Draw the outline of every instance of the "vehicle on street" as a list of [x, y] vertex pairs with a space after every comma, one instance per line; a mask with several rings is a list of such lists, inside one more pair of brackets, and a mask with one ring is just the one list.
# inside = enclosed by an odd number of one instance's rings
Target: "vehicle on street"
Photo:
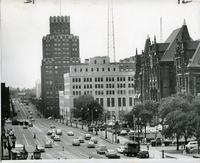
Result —
[[12, 130], [9, 131], [9, 136], [14, 136], [14, 131]]
[[194, 149], [197, 149], [198, 147], [198, 141], [190, 141], [192, 142], [187, 142], [189, 143], [185, 146], [186, 148], [186, 152], [188, 153], [192, 153]]
[[70, 131], [67, 132], [68, 136], [74, 136], [74, 132], [70, 130]]
[[51, 135], [51, 139], [55, 139], [53, 138], [57, 135], [53, 132]]
[[158, 137], [153, 140], [151, 140], [151, 145], [154, 146], [161, 146], [162, 144], [163, 143], [166, 145], [164, 146], [170, 146], [168, 145], [172, 144], [172, 140], [165, 139], [164, 142], [162, 142], [162, 138]]
[[62, 130], [61, 129], [57, 129], [56, 132], [57, 135], [62, 135]]
[[72, 145], [75, 146], [80, 146], [80, 142], [79, 139], [73, 139], [72, 141]]
[[99, 145], [96, 149], [97, 153], [100, 154], [105, 154], [105, 153], [107, 150], [107, 146], [105, 145]]
[[5, 120], [5, 123], [8, 124], [12, 124], [12, 120], [8, 118], [9, 119]]
[[53, 139], [55, 140], [53, 141], [60, 141], [60, 136], [59, 135], [55, 135]]
[[53, 146], [53, 145], [52, 141], [46, 141], [45, 144], [45, 148], [52, 148]]
[[77, 140], [78, 138], [80, 143], [84, 143], [84, 137], [83, 136], [79, 136], [78, 135]]
[[87, 147], [90, 148], [95, 148], [95, 145], [93, 141], [88, 141], [87, 143]]
[[119, 135], [120, 135], [124, 136], [128, 134], [126, 130], [122, 130]]
[[28, 127], [25, 125], [23, 125], [23, 129], [27, 129]]
[[35, 119], [33, 118], [31, 118], [31, 122], [35, 122]]
[[119, 153], [122, 153], [123, 154], [125, 147], [123, 146], [119, 146], [117, 149], [118, 154]]
[[49, 120], [54, 118], [52, 117], [48, 117]]
[[29, 122], [28, 125], [29, 127], [33, 127], [33, 123], [31, 122]]
[[98, 143], [98, 141], [97, 137], [91, 137], [90, 141], [93, 141], [95, 145], [96, 144]]
[[138, 153], [137, 157], [140, 158], [149, 158], [149, 151], [147, 150], [140, 150]]
[[47, 135], [52, 135], [53, 131], [52, 130], [48, 130], [47, 133]]
[[56, 128], [52, 123], [50, 127], [51, 128]]
[[42, 145], [37, 145], [38, 150], [40, 150], [40, 152], [45, 152], [45, 147]]
[[117, 151], [112, 149], [105, 151], [105, 156], [109, 158], [119, 158], [121, 157], [117, 155]]
[[22, 144], [15, 144], [15, 149], [14, 147], [11, 151], [13, 152], [11, 153], [16, 153], [17, 158], [21, 158], [21, 152], [23, 151], [24, 145]]
[[90, 140], [91, 139], [91, 135], [89, 134], [85, 134], [84, 139], [86, 140]]
[[34, 115], [33, 114], [30, 110], [30, 115]]
[[133, 141], [129, 141], [125, 143], [124, 144], [124, 149], [123, 154], [129, 156], [133, 156], [131, 155], [137, 156], [138, 153], [140, 149], [140, 147], [138, 143], [138, 142]]

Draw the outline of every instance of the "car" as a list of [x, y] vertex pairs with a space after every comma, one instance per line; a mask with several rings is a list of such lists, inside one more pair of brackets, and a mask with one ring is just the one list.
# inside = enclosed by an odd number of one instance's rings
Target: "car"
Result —
[[117, 149], [118, 154], [119, 153], [123, 153], [124, 152], [124, 148], [126, 147], [123, 146], [119, 146]]
[[53, 132], [51, 135], [51, 139], [55, 139], [54, 138], [56, 134]]
[[31, 122], [29, 122], [28, 125], [29, 127], [33, 127], [33, 123]]
[[33, 114], [30, 110], [30, 115], [34, 115]]
[[28, 127], [25, 125], [23, 125], [23, 129], [27, 129]]
[[119, 158], [121, 157], [117, 155], [117, 151], [112, 149], [105, 151], [105, 156], [109, 158]]
[[128, 134], [126, 130], [122, 130], [119, 135], [120, 135], [124, 136]]
[[9, 132], [9, 136], [14, 136], [14, 134], [13, 130], [10, 130]]
[[84, 137], [83, 136], [79, 136], [78, 135], [77, 140], [78, 138], [80, 143], [84, 143]]
[[33, 118], [31, 118], [31, 122], [35, 122], [35, 119]]
[[187, 142], [189, 143], [185, 146], [186, 148], [186, 152], [188, 153], [192, 153], [194, 149], [197, 149], [198, 147], [198, 141], [190, 141], [192, 142]]
[[52, 141], [46, 141], [45, 144], [45, 148], [52, 148], [53, 146], [53, 145]]
[[57, 135], [62, 135], [62, 130], [61, 129], [57, 129], [56, 132]]
[[85, 134], [84, 139], [86, 140], [90, 140], [91, 139], [91, 135], [89, 134]]
[[95, 145], [93, 141], [88, 141], [87, 143], [87, 147], [90, 148], [95, 148]]
[[96, 144], [98, 143], [98, 141], [97, 137], [91, 137], [90, 141], [93, 141], [95, 145]]
[[80, 142], [79, 139], [73, 139], [72, 141], [72, 145], [75, 146], [80, 146]]
[[68, 136], [74, 136], [73, 130], [72, 132], [71, 130], [67, 132]]
[[54, 118], [52, 117], [48, 117], [49, 120]]
[[16, 157], [20, 159], [21, 159], [21, 152], [23, 151], [24, 147], [24, 145], [22, 144], [15, 144], [15, 146], [16, 147], [12, 148], [11, 152], [12, 150], [12, 153], [16, 153]]
[[42, 145], [37, 145], [38, 150], [40, 150], [40, 152], [45, 152], [45, 147]]
[[61, 136], [55, 135], [53, 139], [55, 140], [53, 141], [60, 141], [60, 137]]
[[56, 128], [52, 123], [50, 127], [51, 128]]
[[52, 135], [53, 131], [52, 130], [48, 130], [47, 133], [47, 135]]
[[7, 119], [6, 121], [5, 119], [5, 123], [8, 124], [12, 124], [12, 120], [11, 119]]
[[107, 146], [105, 145], [99, 145], [96, 150], [98, 154], [105, 154], [105, 153], [107, 150]]
[[149, 158], [149, 151], [147, 150], [140, 150], [137, 155], [138, 158]]

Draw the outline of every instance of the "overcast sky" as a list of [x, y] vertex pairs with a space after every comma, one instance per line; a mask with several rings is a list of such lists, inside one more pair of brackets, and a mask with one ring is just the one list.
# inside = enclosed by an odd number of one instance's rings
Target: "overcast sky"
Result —
[[[1, 0], [1, 82], [5, 82], [7, 86], [23, 88], [34, 88], [36, 80], [41, 78], [40, 68], [42, 57], [42, 37], [49, 34], [49, 16], [70, 16], [70, 22], [71, 34], [79, 36], [80, 44], [80, 56], [82, 63], [86, 58], [90, 58], [96, 56], [107, 56], [107, 37], [108, 15], [107, 0], [35, 0], [35, 4], [29, 3], [25, 4], [23, 0]], [[190, 36], [195, 40], [200, 38], [200, 0], [197, 0], [187, 4], [178, 4], [177, 0], [113, 0], [114, 25], [115, 39], [115, 48], [116, 60], [127, 58], [135, 55], [136, 47], [139, 53], [143, 50], [145, 41], [148, 34], [152, 42], [155, 35], [158, 43], [160, 41], [160, 19], [162, 16], [162, 22], [163, 42], [165, 41], [172, 31], [182, 26], [185, 18], [189, 31]]]

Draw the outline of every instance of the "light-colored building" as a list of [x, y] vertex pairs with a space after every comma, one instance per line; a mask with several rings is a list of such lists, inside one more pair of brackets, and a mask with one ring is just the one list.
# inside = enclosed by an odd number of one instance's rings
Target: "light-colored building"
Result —
[[[64, 73], [64, 86], [65, 106], [68, 111], [75, 106], [73, 102], [74, 98], [78, 98], [78, 96], [83, 95], [89, 94], [93, 96], [103, 107], [105, 111], [109, 111], [108, 112], [112, 118], [112, 115], [116, 115], [117, 119], [119, 119], [119, 114], [126, 111], [130, 111], [133, 107], [134, 103], [134, 93], [135, 95], [134, 86], [134, 82], [133, 77], [135, 73], [134, 69], [128, 64], [133, 64], [132, 62], [124, 63], [123, 62], [119, 63], [110, 63], [110, 60], [108, 56], [89, 58], [91, 59], [86, 59], [84, 63], [77, 65], [70, 65], [70, 73]], [[127, 69], [125, 69], [123, 64], [127, 64]], [[70, 115], [67, 117], [70, 118]]]
[[38, 79], [36, 82], [36, 90], [35, 88], [36, 92], [36, 98], [40, 98], [41, 94], [41, 81]]

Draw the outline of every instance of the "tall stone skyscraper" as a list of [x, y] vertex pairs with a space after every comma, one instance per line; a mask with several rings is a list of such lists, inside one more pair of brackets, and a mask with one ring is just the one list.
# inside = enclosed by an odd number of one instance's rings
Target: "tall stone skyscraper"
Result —
[[42, 40], [43, 45], [43, 56], [41, 68], [41, 72], [42, 102], [42, 111], [45, 117], [54, 116], [54, 117], [59, 116], [59, 91], [64, 90], [64, 73], [68, 73], [70, 69], [70, 65], [80, 64], [79, 51], [79, 37], [74, 35], [70, 33], [70, 16], [55, 16], [49, 18], [50, 24], [50, 34], [44, 36]]

